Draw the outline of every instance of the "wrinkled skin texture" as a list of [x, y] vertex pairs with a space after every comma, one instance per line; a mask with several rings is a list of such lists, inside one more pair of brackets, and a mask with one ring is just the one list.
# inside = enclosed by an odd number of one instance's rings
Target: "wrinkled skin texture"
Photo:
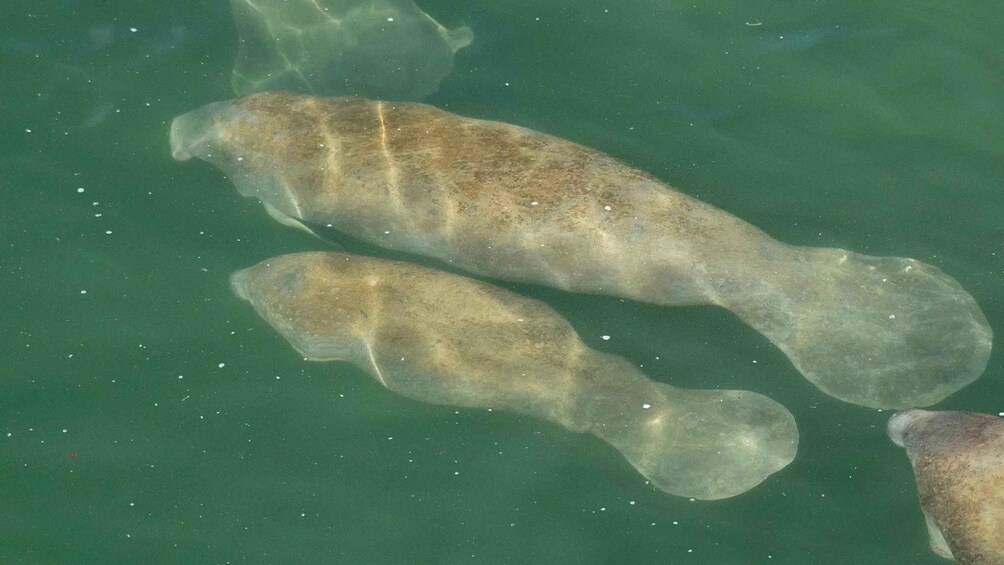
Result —
[[937, 402], [979, 377], [990, 355], [992, 332], [978, 304], [956, 281], [932, 266], [907, 258], [865, 256], [845, 250], [788, 246], [737, 218], [683, 194], [647, 174], [587, 147], [520, 127], [458, 116], [423, 104], [377, 102], [358, 98], [323, 98], [274, 93], [215, 103], [176, 118], [171, 133], [173, 155], [178, 159], [203, 158], [223, 170], [242, 194], [260, 199], [277, 219], [325, 225], [383, 247], [433, 257], [482, 276], [549, 285], [569, 291], [611, 295], [663, 305], [712, 304], [727, 308], [778, 346], [806, 378], [835, 398], [877, 408], [926, 406]]
[[719, 499], [742, 494], [788, 464], [796, 455], [798, 436], [793, 417], [781, 405], [757, 393], [731, 390], [682, 390], [648, 379], [624, 359], [590, 350], [563, 318], [542, 303], [478, 281], [411, 264], [336, 253], [305, 253], [280, 256], [232, 274], [230, 286], [307, 359], [318, 361], [343, 360], [362, 368], [389, 390], [420, 401], [444, 405], [499, 409], [541, 418], [577, 432], [588, 432], [617, 448], [630, 463], [655, 486], [670, 494], [705, 499]]
[[932, 549], [943, 557], [954, 559], [964, 565], [1004, 565], [1004, 419], [990, 415], [962, 412], [933, 412], [921, 410], [912, 410], [896, 414], [889, 422], [889, 435], [896, 444], [905, 448], [914, 469], [920, 501], [928, 526]]

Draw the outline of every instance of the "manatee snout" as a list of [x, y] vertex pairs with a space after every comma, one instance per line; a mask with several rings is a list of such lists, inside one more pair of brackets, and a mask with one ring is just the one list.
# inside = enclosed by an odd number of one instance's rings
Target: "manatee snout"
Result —
[[907, 428], [916, 421], [933, 415], [934, 413], [925, 410], [917, 409], [911, 409], [896, 413], [889, 420], [887, 426], [887, 433], [891, 440], [897, 445], [901, 447], [905, 447], [904, 438]]
[[217, 139], [217, 116], [233, 107], [232, 100], [211, 103], [195, 110], [176, 117], [172, 122], [170, 132], [170, 143], [173, 158], [180, 161], [186, 161], [193, 157], [208, 158]]
[[250, 300], [246, 289], [245, 279], [246, 279], [248, 269], [243, 269], [232, 273], [229, 279], [230, 288], [234, 295], [243, 300]]

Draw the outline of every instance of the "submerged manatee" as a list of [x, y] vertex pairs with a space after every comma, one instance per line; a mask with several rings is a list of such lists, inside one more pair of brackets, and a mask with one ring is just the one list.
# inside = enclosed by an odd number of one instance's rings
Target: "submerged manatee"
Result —
[[905, 448], [914, 469], [920, 501], [928, 527], [932, 549], [940, 555], [966, 565], [1004, 565], [1004, 419], [989, 415], [963, 412], [935, 412], [920, 410], [909, 410], [895, 415], [889, 420], [888, 433], [896, 444]]
[[980, 376], [991, 350], [991, 331], [980, 308], [957, 282], [934, 267], [911, 259], [867, 256], [843, 250], [784, 245], [737, 218], [683, 194], [647, 174], [587, 147], [517, 126], [457, 116], [427, 105], [272, 93], [214, 103], [174, 119], [171, 130], [172, 153], [178, 160], [197, 156], [223, 169], [242, 194], [260, 199], [273, 216], [284, 221], [328, 224], [343, 232], [384, 247], [430, 256], [480, 275], [549, 285], [571, 291], [604, 294], [665, 305], [712, 304], [727, 308], [782, 349], [801, 373], [826, 393], [850, 402], [879, 408], [925, 406], [938, 401]]
[[359, 95], [400, 99], [420, 99], [436, 91], [440, 83], [451, 71], [455, 52], [471, 43], [473, 36], [469, 28], [446, 29], [409, 0], [230, 0], [240, 39], [233, 75], [233, 88], [238, 95], [276, 89], [326, 95]]
[[308, 360], [343, 360], [360, 367], [392, 391], [420, 401], [444, 405], [500, 409], [548, 420], [573, 431], [591, 433], [618, 449], [638, 471], [664, 492], [704, 499], [728, 498], [749, 490], [795, 458], [798, 436], [793, 417], [781, 405], [757, 393], [731, 390], [684, 390], [650, 380], [624, 359], [589, 349], [564, 319], [542, 303], [478, 281], [410, 264], [337, 253], [304, 253], [277, 257], [231, 275], [231, 287]]

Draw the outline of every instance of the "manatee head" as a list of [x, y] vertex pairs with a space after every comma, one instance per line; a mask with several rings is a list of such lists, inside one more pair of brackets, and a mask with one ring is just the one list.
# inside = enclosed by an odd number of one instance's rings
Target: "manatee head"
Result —
[[193, 157], [207, 161], [223, 171], [242, 195], [259, 199], [287, 216], [301, 218], [312, 193], [324, 182], [326, 148], [338, 141], [327, 135], [314, 108], [317, 99], [278, 93], [263, 93], [240, 99], [214, 102], [175, 118], [171, 126], [170, 139], [173, 158], [185, 161]]
[[299, 253], [276, 257], [233, 273], [230, 278], [230, 286], [236, 296], [246, 301], [300, 353], [307, 359], [316, 361], [335, 360], [354, 361], [364, 355], [364, 339], [371, 331], [372, 321], [363, 305], [372, 302], [377, 280], [365, 272], [360, 272], [351, 256], [340, 254]]

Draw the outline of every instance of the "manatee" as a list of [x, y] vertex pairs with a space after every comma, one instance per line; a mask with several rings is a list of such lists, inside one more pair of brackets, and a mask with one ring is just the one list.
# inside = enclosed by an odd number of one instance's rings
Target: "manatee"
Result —
[[455, 52], [471, 43], [473, 35], [469, 28], [446, 29], [409, 0], [230, 0], [239, 36], [239, 46], [232, 77], [233, 90], [239, 95], [277, 89], [314, 94], [337, 95], [356, 95], [418, 100], [436, 91], [440, 83], [452, 70]]
[[938, 412], [915, 409], [895, 414], [889, 421], [888, 432], [893, 442], [905, 448], [914, 470], [920, 502], [927, 524], [932, 549], [939, 555], [966, 565], [1004, 565], [1004, 419], [990, 415], [965, 412]]
[[550, 421], [574, 432], [589, 432], [616, 448], [652, 484], [669, 494], [704, 499], [720, 499], [744, 493], [790, 463], [796, 454], [798, 434], [792, 415], [781, 405], [755, 392], [732, 390], [684, 390], [648, 379], [625, 359], [587, 348], [567, 321], [544, 304], [479, 281], [412, 264], [345, 254], [316, 252], [279, 256], [233, 274], [230, 281], [236, 295], [246, 300], [306, 359], [316, 361], [342, 360], [365, 370], [387, 389], [419, 401], [444, 405], [504, 410]]
[[991, 352], [991, 329], [975, 300], [953, 279], [932, 266], [907, 258], [866, 256], [846, 250], [792, 246], [778, 242], [750, 224], [677, 191], [657, 179], [590, 148], [518, 126], [463, 117], [421, 104], [269, 93], [209, 104], [172, 121], [171, 146], [175, 159], [202, 158], [223, 170], [243, 195], [260, 199], [272, 215], [292, 223], [329, 225], [346, 234], [394, 250], [431, 257], [485, 277], [541, 284], [576, 292], [603, 294], [663, 305], [714, 304], [728, 309], [784, 351], [796, 368], [824, 392], [842, 400], [877, 408], [926, 406], [938, 401], [979, 377]]

